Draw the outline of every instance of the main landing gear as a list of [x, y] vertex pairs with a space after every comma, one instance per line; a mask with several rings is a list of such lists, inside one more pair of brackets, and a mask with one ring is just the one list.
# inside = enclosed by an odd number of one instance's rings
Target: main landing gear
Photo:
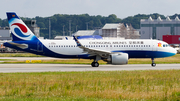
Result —
[[94, 59], [94, 60], [91, 64], [92, 67], [98, 67], [99, 65], [98, 61], [102, 59], [101, 58], [98, 54], [96, 57], [96, 59]]
[[154, 62], [154, 58], [150, 59], [152, 60], [152, 62], [151, 66], [154, 67], [156, 66], [156, 63]]
[[93, 67], [98, 67], [99, 65], [99, 63], [97, 62], [92, 62], [91, 65]]

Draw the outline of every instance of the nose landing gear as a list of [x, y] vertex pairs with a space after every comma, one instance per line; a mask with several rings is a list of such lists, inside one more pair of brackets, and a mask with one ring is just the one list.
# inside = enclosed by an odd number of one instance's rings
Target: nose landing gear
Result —
[[154, 62], [154, 58], [150, 59], [152, 60], [152, 62], [151, 66], [154, 67], [156, 66], [156, 63]]

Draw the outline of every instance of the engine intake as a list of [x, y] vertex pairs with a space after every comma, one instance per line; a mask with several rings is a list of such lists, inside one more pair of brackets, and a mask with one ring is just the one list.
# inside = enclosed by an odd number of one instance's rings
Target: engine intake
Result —
[[116, 65], [121, 65], [129, 63], [128, 62], [128, 54], [126, 53], [114, 53], [116, 54], [111, 54], [109, 58], [107, 59], [108, 63], [110, 63]]

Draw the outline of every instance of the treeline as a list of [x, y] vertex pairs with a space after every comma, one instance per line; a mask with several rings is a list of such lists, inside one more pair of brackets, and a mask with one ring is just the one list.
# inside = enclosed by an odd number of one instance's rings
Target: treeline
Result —
[[[64, 29], [65, 35], [69, 35], [69, 23], [71, 23], [71, 33], [77, 32], [75, 31], [78, 30], [86, 30], [88, 24], [88, 30], [91, 30], [101, 28], [107, 23], [118, 23], [131, 24], [135, 29], [139, 29], [140, 27], [140, 20], [143, 19], [148, 19], [150, 15], [153, 19], [158, 19], [156, 18], [160, 16], [163, 19], [167, 18], [166, 17], [157, 13], [153, 13], [155, 14], [144, 15], [146, 14], [138, 14], [134, 16], [130, 16], [126, 18], [123, 19], [117, 18], [118, 17], [114, 14], [112, 14], [107, 17], [106, 17], [99, 15], [95, 16], [91, 16], [87, 14], [75, 15], [57, 14], [54, 15], [50, 17], [42, 17], [36, 16], [38, 17], [32, 18], [21, 18], [24, 20], [35, 20], [39, 28], [40, 26], [40, 36], [43, 37], [48, 38], [49, 36], [49, 18], [50, 18], [51, 24], [51, 37], [53, 38], [58, 35], [63, 35], [63, 27], [64, 25]], [[5, 27], [8, 26], [7, 19], [2, 20], [1, 18], [0, 20], [0, 25], [1, 27]], [[171, 19], [174, 19], [177, 15], [180, 19], [180, 15], [176, 14], [175, 15], [169, 16]]]

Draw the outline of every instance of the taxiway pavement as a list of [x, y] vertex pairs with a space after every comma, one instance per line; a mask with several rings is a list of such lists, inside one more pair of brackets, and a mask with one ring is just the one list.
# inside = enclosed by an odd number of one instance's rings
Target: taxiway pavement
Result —
[[70, 64], [0, 64], [0, 73], [5, 73], [22, 72], [42, 72], [55, 71], [59, 72], [58, 71], [64, 72], [69, 71], [114, 71], [131, 70], [161, 70], [176, 69], [180, 69], [180, 64], [157, 64], [157, 66], [152, 68], [150, 64], [137, 64], [119, 65], [101, 65], [98, 67], [92, 67], [89, 65]]

